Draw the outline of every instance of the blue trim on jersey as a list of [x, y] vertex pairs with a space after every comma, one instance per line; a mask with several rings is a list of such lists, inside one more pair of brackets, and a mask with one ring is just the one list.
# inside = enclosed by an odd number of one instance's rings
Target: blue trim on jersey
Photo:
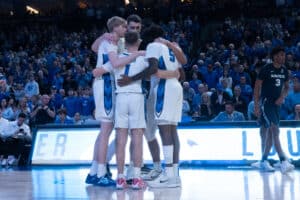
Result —
[[[110, 73], [106, 73], [102, 75], [104, 82], [104, 106], [106, 114], [109, 115], [112, 110], [112, 104], [113, 106], [112, 99], [112, 82], [111, 78]], [[109, 62], [109, 58], [107, 54], [102, 54], [103, 61], [103, 65], [104, 64], [108, 62]]]
[[163, 108], [164, 101], [165, 87], [166, 80], [165, 79], [161, 79], [159, 82], [157, 90], [157, 96], [155, 108], [156, 114], [159, 117], [161, 115]]
[[[155, 109], [157, 117], [159, 117], [161, 115], [163, 108], [165, 92], [165, 88], [166, 80], [164, 79], [160, 79], [157, 90], [157, 94], [156, 101]], [[162, 56], [159, 59], [158, 68], [162, 70], [166, 70], [166, 66]]]
[[107, 63], [109, 60], [108, 54], [102, 54], [103, 62], [103, 64]]
[[127, 76], [128, 76], [130, 67], [130, 64], [128, 64], [125, 66], [125, 70], [124, 74]]
[[158, 64], [158, 68], [162, 70], [166, 70], [166, 66], [163, 58], [162, 55], [160, 58], [159, 56]]

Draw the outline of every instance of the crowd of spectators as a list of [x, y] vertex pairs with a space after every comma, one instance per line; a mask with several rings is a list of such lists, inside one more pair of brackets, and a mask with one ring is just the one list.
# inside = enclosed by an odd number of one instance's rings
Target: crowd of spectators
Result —
[[[299, 18], [297, 12], [286, 18], [265, 18], [258, 21], [244, 18], [234, 20], [227, 18], [216, 27], [213, 34], [206, 38], [204, 45], [199, 45], [197, 40], [201, 32], [205, 27], [200, 25], [198, 20], [187, 15], [158, 22], [166, 32], [166, 38], [179, 44], [187, 56], [189, 63], [185, 65], [186, 79], [182, 84], [184, 93], [183, 120], [211, 120], [225, 110], [225, 104], [233, 105], [234, 112], [240, 112], [246, 121], [255, 119], [251, 113], [251, 104], [256, 76], [262, 66], [271, 60], [269, 56], [271, 49], [276, 46], [284, 46], [286, 50], [286, 66], [289, 70], [291, 75], [291, 91], [282, 108], [282, 119], [291, 119], [290, 115], [295, 111], [295, 106], [300, 103], [300, 87], [296, 77], [293, 82], [293, 76], [300, 71], [300, 45]], [[95, 66], [96, 54], [91, 51], [90, 47], [92, 43], [99, 35], [105, 31], [104, 27], [98, 28], [83, 29], [78, 31], [70, 31], [52, 24], [44, 24], [40, 22], [26, 25], [10, 26], [0, 32], [0, 79], [6, 79], [7, 85], [0, 85], [0, 99], [3, 119], [15, 120], [20, 113], [25, 113], [28, 117], [28, 124], [35, 125], [49, 123], [82, 123], [86, 121], [93, 121], [94, 102], [91, 88], [93, 79], [92, 70]]]

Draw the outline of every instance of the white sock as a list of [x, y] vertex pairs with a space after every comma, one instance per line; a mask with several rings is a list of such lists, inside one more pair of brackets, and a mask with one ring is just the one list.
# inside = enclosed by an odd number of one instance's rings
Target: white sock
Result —
[[134, 167], [134, 165], [133, 161], [130, 161], [129, 166], [130, 167]]
[[96, 175], [97, 173], [98, 168], [98, 164], [97, 161], [93, 160], [91, 165], [89, 174], [92, 176]]
[[179, 165], [177, 164], [173, 164], [174, 175], [177, 176], [179, 176]]
[[159, 162], [154, 162], [153, 165], [154, 169], [158, 171], [161, 171], [162, 170], [161, 163]]
[[174, 171], [173, 166], [171, 167], [165, 167], [167, 177], [174, 177]]
[[134, 174], [133, 172], [133, 178], [139, 178], [141, 174], [141, 168], [137, 167], [134, 167], [133, 170]]
[[116, 177], [121, 178], [125, 178], [124, 174], [118, 174], [118, 176]]
[[163, 155], [164, 153], [165, 164], [172, 164], [173, 162], [173, 156], [174, 146], [172, 145], [165, 145], [167, 146], [163, 146]]
[[97, 177], [101, 177], [105, 175], [107, 173], [106, 168], [106, 164], [98, 164]]

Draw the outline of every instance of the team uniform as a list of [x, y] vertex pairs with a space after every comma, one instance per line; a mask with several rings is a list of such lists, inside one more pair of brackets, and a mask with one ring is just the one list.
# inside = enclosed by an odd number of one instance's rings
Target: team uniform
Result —
[[269, 64], [265, 66], [264, 66], [258, 76], [258, 79], [263, 81], [262, 87], [261, 90], [261, 107], [262, 115], [260, 121], [266, 128], [270, 127], [271, 124], [279, 125], [280, 117], [280, 106], [276, 105], [275, 102], [280, 96], [285, 82], [288, 80], [288, 73], [287, 69], [283, 66], [279, 68], [278, 69], [273, 66], [273, 64]]
[[[181, 85], [177, 78], [171, 78], [169, 79], [164, 79], [152, 80], [151, 87], [153, 87], [154, 97], [154, 107], [155, 119], [158, 125], [170, 124], [177, 125], [181, 120], [183, 97], [183, 90]], [[162, 70], [168, 70], [172, 71], [177, 69], [181, 66], [176, 59], [174, 53], [163, 44], [154, 42], [148, 45], [146, 51], [146, 58], [154, 58], [158, 59], [159, 63], [158, 69]]]
[[[146, 128], [145, 115], [144, 97], [141, 84], [141, 79], [126, 86], [120, 87], [116, 82], [116, 103], [115, 124], [115, 128], [126, 128], [130, 129], [139, 128]], [[135, 61], [129, 64], [122, 68], [114, 69], [115, 80], [120, 79], [123, 74], [128, 76], [132, 76], [142, 71], [149, 66], [147, 62], [146, 62], [144, 57], [140, 56], [141, 57], [137, 57]], [[121, 57], [128, 56], [128, 53], [124, 53], [120, 55]]]
[[[114, 90], [115, 92], [114, 80], [112, 72], [112, 66], [109, 61], [108, 53], [113, 52], [117, 53], [118, 47], [114, 45], [106, 40], [103, 40], [99, 46], [98, 50], [97, 63], [96, 68], [103, 68], [108, 72], [101, 76], [94, 79], [93, 88], [94, 99], [95, 105], [95, 118], [102, 122], [113, 122], [114, 118], [114, 103], [115, 95]], [[103, 170], [105, 168], [104, 164], [100, 164], [93, 160], [90, 173], [88, 175], [85, 182], [88, 184], [92, 184], [102, 186], [108, 186], [116, 184], [111, 178], [111, 177], [106, 169], [106, 174], [102, 175], [98, 174], [99, 169]], [[98, 166], [101, 165], [101, 168]]]
[[[145, 115], [145, 105], [144, 96], [142, 88], [142, 82], [143, 81], [139, 80], [121, 88], [116, 82], [116, 98], [115, 121], [115, 128], [130, 129], [139, 129], [141, 130], [146, 128]], [[149, 66], [144, 57], [143, 56], [139, 56], [132, 62], [121, 68], [114, 69], [115, 80], [120, 79], [122, 75], [132, 76], [142, 71]], [[144, 183], [140, 177], [140, 167], [135, 166], [133, 169], [134, 175], [133, 177], [132, 188], [139, 189], [144, 187]], [[123, 189], [126, 185], [126, 181], [124, 177], [119, 176], [116, 184], [117, 189]], [[119, 56], [121, 57], [125, 57], [129, 55], [128, 53], [124, 53]], [[122, 163], [118, 163], [118, 166], [123, 165]], [[138, 159], [137, 157], [133, 159]], [[139, 143], [142, 141], [138, 141]], [[142, 134], [141, 137], [142, 140]], [[139, 150], [142, 151], [142, 149]]]
[[[151, 78], [151, 86], [154, 91], [150, 91], [150, 98], [153, 94], [154, 100], [154, 115], [157, 125], [174, 125], [176, 126], [181, 119], [183, 98], [183, 90], [181, 85], [177, 78], [163, 79], [157, 79]], [[149, 187], [157, 187], [161, 188], [166, 187], [180, 187], [181, 183], [180, 178], [177, 174], [175, 176], [175, 168], [179, 169], [173, 165], [174, 148], [173, 144], [171, 145], [163, 145], [163, 149], [165, 160], [166, 168], [165, 166], [166, 174], [162, 173], [158, 174], [157, 178], [148, 182]], [[158, 68], [161, 70], [168, 70], [173, 71], [178, 69], [180, 65], [176, 59], [174, 54], [166, 45], [159, 43], [153, 42], [147, 46], [146, 53], [146, 58], [156, 58], [158, 61]], [[173, 166], [167, 166], [171, 164]]]
[[108, 53], [112, 52], [116, 52], [117, 54], [118, 49], [119, 48], [115, 45], [105, 40], [105, 41], [101, 42], [98, 51], [97, 63], [96, 67], [102, 67], [109, 72], [104, 74], [100, 77], [95, 78], [93, 85], [93, 91], [95, 103], [95, 118], [98, 120], [103, 121], [112, 122], [114, 118], [114, 103], [115, 95], [114, 91], [115, 89], [114, 82], [114, 78], [111, 72], [113, 70], [111, 65], [109, 64], [105, 64], [109, 62]]

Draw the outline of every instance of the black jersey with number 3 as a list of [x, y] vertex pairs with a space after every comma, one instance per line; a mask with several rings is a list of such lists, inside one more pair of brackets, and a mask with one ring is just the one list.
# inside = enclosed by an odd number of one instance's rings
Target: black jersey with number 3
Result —
[[275, 68], [272, 64], [266, 64], [261, 70], [258, 76], [258, 79], [264, 81], [262, 82], [261, 95], [262, 99], [267, 99], [268, 102], [274, 102], [280, 97], [284, 83], [288, 80], [288, 73], [287, 69], [283, 66], [279, 68]]

